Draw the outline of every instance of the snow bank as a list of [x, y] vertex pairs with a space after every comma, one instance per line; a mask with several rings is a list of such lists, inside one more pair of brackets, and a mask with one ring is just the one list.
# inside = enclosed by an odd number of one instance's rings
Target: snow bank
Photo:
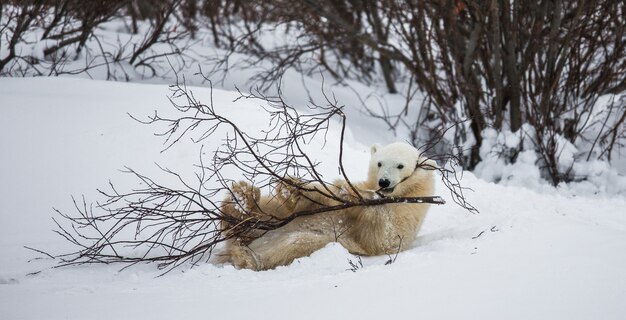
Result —
[[[474, 170], [475, 175], [487, 181], [513, 186], [520, 186], [544, 192], [553, 192], [557, 190], [551, 186], [541, 168], [544, 164], [535, 148], [534, 142], [536, 139], [533, 128], [526, 124], [516, 133], [506, 130], [499, 132], [490, 128], [483, 130], [483, 141], [480, 150], [481, 161]], [[608, 162], [595, 159], [587, 160], [585, 152], [581, 151], [588, 147], [588, 142], [582, 141], [578, 145], [574, 145], [562, 137], [557, 137], [556, 158], [559, 172], [569, 172], [574, 181], [567, 183], [561, 183], [558, 187], [559, 191], [574, 195], [593, 194], [614, 195], [626, 195], [626, 176], [621, 172], [625, 168], [620, 168], [618, 155], [618, 161], [612, 166]], [[515, 162], [511, 163], [508, 159], [515, 156]]]

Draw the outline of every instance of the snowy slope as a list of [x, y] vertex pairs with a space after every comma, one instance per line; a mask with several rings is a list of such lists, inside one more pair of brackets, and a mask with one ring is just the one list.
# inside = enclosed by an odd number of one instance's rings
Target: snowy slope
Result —
[[[595, 194], [575, 194], [573, 190], [546, 188], [540, 191], [486, 183], [467, 173], [462, 183], [474, 190], [468, 198], [481, 212], [471, 216], [448, 200], [447, 205], [432, 208], [413, 249], [399, 254], [394, 264], [385, 265], [388, 257], [363, 258], [363, 267], [352, 272], [348, 260], [358, 260], [338, 245], [331, 245], [291, 265], [266, 272], [239, 271], [229, 266], [202, 265], [193, 269], [180, 268], [162, 277], [154, 265], [143, 265], [118, 273], [119, 266], [88, 266], [45, 270], [35, 276], [26, 274], [53, 265], [51, 260], [26, 261], [38, 256], [22, 247], [27, 245], [59, 253], [71, 249], [52, 231], [52, 207], [69, 211], [72, 206], [70, 195], [85, 195], [88, 200], [98, 200], [94, 188], [105, 187], [109, 179], [119, 186], [132, 187], [134, 182], [117, 170], [127, 165], [152, 176], [160, 176], [154, 162], [191, 175], [200, 147], [187, 141], [161, 154], [163, 139], [152, 136], [159, 128], [141, 125], [129, 118], [127, 112], [139, 117], [169, 110], [168, 86], [109, 82], [63, 78], [0, 79], [0, 319], [372, 319], [391, 318], [460, 319], [626, 319], [626, 198]], [[232, 103], [236, 93], [218, 90], [213, 93], [219, 109], [251, 129], [260, 129], [258, 103], [247, 101]], [[346, 160], [353, 180], [364, 179], [371, 136], [348, 135]], [[334, 158], [332, 143], [318, 156], [331, 164]], [[208, 141], [205, 151], [219, 146], [219, 139]], [[324, 170], [331, 178], [337, 171], [330, 164]], [[208, 90], [199, 88], [193, 90], [201, 97], [207, 97]], [[443, 185], [438, 186], [440, 196], [448, 197]], [[364, 125], [359, 121], [348, 124], [352, 129]]]

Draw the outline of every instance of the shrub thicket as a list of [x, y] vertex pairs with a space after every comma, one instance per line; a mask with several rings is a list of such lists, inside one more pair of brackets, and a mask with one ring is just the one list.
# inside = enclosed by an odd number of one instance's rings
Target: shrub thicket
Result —
[[[626, 91], [626, 4], [620, 1], [600, 0], [585, 1], [435, 0], [405, 1], [383, 0], [250, 1], [230, 0], [172, 0], [155, 2], [143, 0], [33, 0], [3, 2], [0, 24], [0, 73], [6, 75], [26, 74], [25, 68], [43, 74], [56, 74], [63, 61], [79, 54], [98, 26], [113, 19], [124, 19], [133, 33], [141, 33], [142, 41], [114, 52], [101, 52], [108, 63], [125, 62], [157, 72], [151, 65], [157, 57], [183, 55], [184, 49], [177, 40], [197, 37], [199, 30], [207, 30], [216, 46], [226, 49], [226, 56], [217, 58], [217, 67], [224, 67], [230, 53], [245, 53], [255, 61], [272, 62], [273, 68], [259, 75], [258, 79], [266, 85], [277, 81], [286, 70], [293, 69], [304, 72], [322, 68], [338, 80], [355, 79], [365, 82], [381, 79], [390, 93], [397, 93], [400, 81], [408, 84], [409, 91], [415, 88], [421, 95], [406, 94], [408, 100], [420, 96], [420, 101], [408, 101], [406, 107], [422, 108], [417, 119], [390, 119], [404, 114], [382, 116], [389, 125], [408, 125], [415, 143], [457, 123], [449, 143], [466, 146], [464, 166], [471, 169], [481, 160], [482, 133], [487, 128], [517, 132], [529, 140], [539, 155], [543, 173], [555, 184], [573, 179], [571, 168], [560, 164], [559, 155], [567, 145], [586, 145], [578, 149], [577, 157], [611, 159], [625, 135], [626, 103], [618, 98], [600, 106], [598, 99], [605, 95], [617, 95]], [[297, 40], [269, 46], [261, 39], [262, 29], [275, 26]], [[43, 58], [16, 50], [21, 42], [33, 40], [29, 35], [38, 30], [38, 40], [49, 40], [43, 50]], [[522, 146], [510, 146], [500, 155], [514, 163]], [[155, 44], [170, 44], [170, 52], [153, 51]], [[523, 131], [523, 123], [531, 126], [533, 132]], [[150, 28], [138, 28], [138, 22], [145, 22]]]

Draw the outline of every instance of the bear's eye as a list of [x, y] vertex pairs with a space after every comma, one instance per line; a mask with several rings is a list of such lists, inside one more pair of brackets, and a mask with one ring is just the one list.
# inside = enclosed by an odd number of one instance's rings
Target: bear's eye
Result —
[[404, 165], [402, 164], [400, 164], [396, 167], [399, 169], [403, 169], [404, 167]]
[[380, 163], [382, 162], [378, 162], [377, 166], [378, 164], [378, 167], [381, 167], [382, 164]]

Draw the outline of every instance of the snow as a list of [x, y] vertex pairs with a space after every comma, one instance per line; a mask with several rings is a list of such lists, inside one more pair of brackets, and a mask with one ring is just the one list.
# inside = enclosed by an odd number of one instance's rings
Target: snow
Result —
[[522, 148], [518, 155], [516, 163], [509, 163], [505, 160], [508, 155], [510, 149], [514, 149], [521, 144], [523, 148], [529, 144], [520, 137], [530, 130], [525, 125], [523, 129], [515, 133], [509, 131], [499, 132], [491, 128], [483, 130], [483, 142], [480, 149], [480, 155], [482, 160], [477, 166], [474, 171], [477, 176], [487, 181], [509, 185], [527, 187], [535, 189], [543, 188], [546, 182], [541, 179], [541, 172], [537, 165], [538, 161], [538, 156], [534, 149]]
[[[471, 189], [468, 200], [481, 211], [474, 216], [455, 205], [441, 183], [437, 193], [447, 199], [447, 205], [432, 207], [412, 250], [400, 253], [394, 263], [385, 266], [388, 256], [362, 258], [363, 267], [352, 271], [349, 262], [359, 260], [337, 244], [331, 244], [310, 256], [275, 270], [256, 272], [209, 264], [181, 267], [161, 277], [155, 265], [141, 265], [120, 272], [117, 265], [98, 265], [50, 269], [54, 262], [48, 259], [29, 260], [41, 256], [22, 247], [29, 246], [56, 253], [71, 251], [71, 247], [53, 232], [53, 208], [72, 210], [71, 195], [98, 201], [95, 189], [105, 187], [109, 180], [119, 186], [131, 188], [136, 182], [118, 170], [126, 166], [167, 181], [154, 162], [191, 176], [200, 155], [199, 146], [186, 140], [163, 153], [163, 139], [152, 135], [164, 128], [142, 125], [131, 119], [127, 113], [144, 119], [156, 110], [164, 114], [172, 112], [167, 97], [170, 92], [166, 85], [109, 82], [75, 78], [0, 78], [0, 219], [0, 319], [341, 319], [421, 318], [452, 319], [622, 319], [626, 317], [626, 197], [594, 186], [610, 181], [612, 169], [595, 162], [586, 169], [597, 177], [596, 183], [552, 187], [525, 182], [496, 184], [465, 172], [462, 183]], [[378, 133], [383, 143], [394, 138], [382, 128], [375, 130], [359, 117], [349, 118], [345, 159], [352, 180], [364, 180], [371, 141]], [[257, 120], [264, 114], [258, 102], [247, 100], [233, 102], [236, 92], [215, 89], [213, 93], [217, 108], [249, 130], [259, 130], [267, 123]], [[328, 143], [318, 155], [325, 165], [321, 170], [330, 178], [338, 174], [334, 164], [337, 128], [331, 127]], [[532, 173], [532, 154], [522, 155], [514, 177]], [[332, 86], [340, 103], [349, 104], [347, 89]], [[220, 138], [205, 141], [205, 156], [221, 144]], [[206, 102], [208, 88], [193, 88], [195, 94]], [[502, 137], [505, 146], [518, 144], [516, 137]], [[295, 101], [302, 110], [306, 101]], [[493, 164], [493, 171], [507, 167]]]

